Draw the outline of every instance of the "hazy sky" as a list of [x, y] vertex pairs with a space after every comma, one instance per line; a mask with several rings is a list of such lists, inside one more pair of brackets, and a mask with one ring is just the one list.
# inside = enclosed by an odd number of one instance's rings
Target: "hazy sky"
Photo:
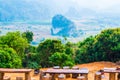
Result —
[[[35, 1], [40, 2], [47, 4], [52, 3], [54, 4], [52, 5], [56, 5], [56, 3], [59, 7], [59, 5], [62, 6], [67, 5], [65, 6], [76, 5], [74, 6], [78, 5], [77, 6], [79, 5], [79, 8], [81, 6], [86, 7], [100, 9], [105, 9], [116, 5], [120, 5], [120, 0], [25, 0], [25, 1], [29, 2], [33, 1], [31, 2], [37, 2]], [[11, 0], [11, 1], [12, 1], [13, 0]], [[16, 1], [17, 1], [18, 0], [16, 0]]]
[[[25, 13], [24, 17], [25, 16], [31, 16], [35, 17], [34, 15], [35, 13], [37, 18], [39, 15], [43, 15], [43, 16], [47, 15], [51, 17], [57, 14], [62, 14], [66, 16], [71, 16], [69, 17], [73, 16], [78, 17], [80, 15], [80, 16], [85, 15], [85, 16], [91, 14], [96, 16], [96, 14], [99, 15], [106, 15], [104, 16], [109, 15], [113, 15], [117, 16], [116, 15], [120, 16], [119, 13], [120, 15], [120, 0], [0, 0], [0, 9], [3, 14], [4, 15], [8, 15], [9, 18], [9, 15], [12, 16], [18, 15], [23, 16], [19, 14], [21, 14]], [[14, 10], [10, 12], [12, 13], [10, 14], [9, 12], [10, 10]], [[17, 13], [20, 11], [22, 13]], [[1, 6], [2, 4], [2, 8]], [[77, 14], [78, 16], [76, 16]]]
[[[69, 8], [72, 7], [79, 9], [82, 8], [87, 8], [92, 9], [97, 11], [101, 10], [101, 11], [113, 9], [114, 11], [114, 8], [117, 12], [118, 8], [120, 11], [120, 0], [6, 0], [6, 2], [21, 2], [21, 3], [25, 1], [29, 3], [38, 4], [40, 3], [41, 5], [41, 3], [46, 5], [50, 5], [48, 6], [52, 7], [52, 5], [54, 10], [56, 7], [57, 10], [61, 9], [59, 10], [64, 10], [64, 11]], [[0, 1], [4, 1], [5, 3], [5, 0], [0, 0]], [[4, 4], [2, 3], [0, 3], [0, 4]], [[63, 8], [65, 9], [62, 9]]]
[[[86, 8], [87, 8], [100, 12], [98, 11], [109, 12], [120, 12], [120, 0], [36, 0], [42, 2], [45, 4], [53, 4], [50, 6], [55, 6], [57, 10], [63, 10], [64, 11], [70, 7], [73, 7], [77, 9]], [[63, 8], [65, 9], [62, 9]]]
[[120, 0], [70, 0], [80, 6], [87, 7], [95, 9], [99, 9], [101, 10], [104, 9], [102, 10], [110, 8], [116, 5], [119, 5], [120, 4]]

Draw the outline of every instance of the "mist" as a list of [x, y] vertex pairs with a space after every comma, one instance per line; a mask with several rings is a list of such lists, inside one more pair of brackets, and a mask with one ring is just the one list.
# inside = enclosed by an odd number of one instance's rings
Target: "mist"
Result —
[[0, 21], [13, 21], [30, 20], [50, 20], [53, 16], [57, 14], [61, 14], [71, 18], [76, 18], [86, 16], [107, 16], [119, 16], [120, 12], [120, 1], [118, 0], [0, 0]]

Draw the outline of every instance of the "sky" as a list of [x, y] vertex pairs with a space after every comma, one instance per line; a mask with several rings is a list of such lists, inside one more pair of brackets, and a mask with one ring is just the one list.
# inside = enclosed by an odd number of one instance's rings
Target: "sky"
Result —
[[[32, 19], [37, 19], [41, 18], [41, 20], [44, 19], [49, 19], [47, 18], [51, 19], [54, 15], [59, 14], [65, 15], [65, 16], [69, 17], [73, 17], [90, 16], [98, 16], [96, 15], [104, 16], [108, 15], [109, 16], [113, 15], [118, 16], [120, 16], [119, 13], [120, 15], [120, 0], [0, 0], [0, 15], [1, 13], [3, 18], [6, 17], [6, 18], [11, 17], [11, 16], [15, 18], [19, 18], [20, 17], [21, 19], [22, 15], [24, 19], [24, 15], [26, 18], [26, 16], [31, 18]], [[93, 15], [88, 15], [91, 14]], [[10, 12], [11, 10], [11, 14]]]
[[65, 10], [66, 12], [68, 8], [73, 7], [76, 9], [88, 8], [89, 9], [99, 12], [107, 12], [120, 13], [120, 0], [36, 0], [39, 2], [41, 2], [42, 1], [44, 5], [45, 4], [49, 4], [47, 5], [53, 4], [50, 6], [55, 6], [57, 10], [60, 10], [64, 12]]
[[[68, 8], [73, 7], [77, 9], [86, 8], [87, 8], [97, 11], [101, 11], [112, 10], [116, 10], [116, 11], [120, 10], [119, 7], [120, 9], [120, 0], [6, 0], [6, 2], [21, 2], [21, 3], [25, 1], [26, 2], [30, 3], [39, 4], [39, 3], [42, 4], [48, 5], [52, 8], [50, 9], [57, 9], [59, 12], [59, 10], [64, 11], [66, 11]], [[0, 0], [0, 1], [4, 1], [5, 3], [5, 0]], [[0, 3], [0, 4], [4, 4], [2, 3]]]
[[70, 0], [80, 6], [91, 8], [97, 10], [98, 9], [99, 10], [103, 10], [108, 9], [116, 5], [119, 5], [120, 4], [120, 0]]

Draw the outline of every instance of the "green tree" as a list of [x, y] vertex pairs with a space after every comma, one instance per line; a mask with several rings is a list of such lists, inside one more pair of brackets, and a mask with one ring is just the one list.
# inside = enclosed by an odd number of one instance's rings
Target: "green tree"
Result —
[[4, 36], [0, 36], [0, 45], [7, 45], [9, 47], [14, 49], [21, 58], [25, 57], [24, 56], [24, 52], [25, 48], [29, 47], [28, 46], [28, 43], [26, 39], [22, 37], [19, 31], [15, 31], [17, 32], [9, 32], [5, 35]]
[[120, 60], [120, 36], [119, 38], [120, 34], [120, 28], [117, 28], [113, 29], [108, 29], [104, 30], [99, 34], [94, 37], [89, 37], [84, 40], [85, 41], [80, 42], [79, 46], [79, 50], [77, 50], [76, 55], [75, 62], [78, 63], [83, 63], [97, 61], [111, 61], [115, 62]]
[[71, 57], [71, 56], [64, 53], [57, 52], [55, 53], [49, 57], [49, 62], [54, 66], [61, 66], [59, 67], [67, 66], [71, 66], [71, 68], [74, 64], [74, 61]]
[[27, 63], [25, 67], [32, 68], [33, 69], [37, 69], [41, 67], [39, 64], [39, 58], [38, 53], [29, 53], [24, 57], [26, 57], [25, 60]]
[[86, 63], [95, 61], [94, 47], [95, 38], [91, 36], [87, 38], [83, 41], [79, 43], [79, 48], [80, 49], [76, 50], [76, 54], [75, 61], [77, 63]]
[[76, 54], [75, 55], [77, 48], [78, 50], [78, 45], [76, 43], [68, 42], [65, 44], [65, 53], [69, 55], [69, 57], [70, 55], [72, 59], [75, 60]]
[[73, 49], [73, 44], [69, 42], [68, 41], [65, 45], [66, 51], [65, 49], [65, 53], [69, 55], [73, 55], [73, 51], [74, 47]]
[[95, 48], [97, 53], [103, 55], [104, 55], [104, 59], [102, 60], [112, 61], [116, 61], [120, 60], [120, 36], [119, 38], [120, 34], [120, 28], [116, 28], [114, 29], [109, 29], [103, 30], [100, 34], [96, 36], [96, 40], [97, 40], [95, 43]]
[[22, 63], [20, 57], [17, 55], [16, 50], [15, 52], [12, 48], [8, 48], [6, 47], [5, 49], [5, 45], [3, 49], [3, 46], [0, 46], [0, 67], [3, 68], [18, 68], [22, 67]]
[[28, 43], [32, 42], [33, 38], [33, 32], [31, 31], [27, 31], [23, 33], [22, 32], [22, 36], [27, 39]]
[[40, 65], [43, 67], [47, 67], [51, 66], [49, 62], [49, 57], [56, 52], [64, 52], [65, 50], [64, 45], [62, 44], [60, 40], [52, 40], [48, 39], [40, 43], [38, 47], [37, 46], [37, 51], [39, 54], [40, 61]]

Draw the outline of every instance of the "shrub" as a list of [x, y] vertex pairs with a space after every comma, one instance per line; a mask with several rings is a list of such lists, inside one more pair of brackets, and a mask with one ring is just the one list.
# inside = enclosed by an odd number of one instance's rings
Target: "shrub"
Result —
[[0, 52], [0, 67], [3, 68], [20, 68], [22, 64], [21, 63], [21, 59], [20, 58], [15, 51], [11, 48], [4, 48], [6, 49], [1, 49]]

